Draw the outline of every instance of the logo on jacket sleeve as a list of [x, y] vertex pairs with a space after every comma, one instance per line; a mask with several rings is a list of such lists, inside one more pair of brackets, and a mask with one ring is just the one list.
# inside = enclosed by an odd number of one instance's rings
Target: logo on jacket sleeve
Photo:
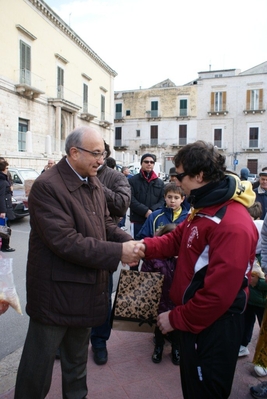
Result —
[[187, 248], [191, 248], [194, 238], [198, 238], [199, 237], [198, 230], [198, 229], [195, 225], [191, 230], [187, 243]]

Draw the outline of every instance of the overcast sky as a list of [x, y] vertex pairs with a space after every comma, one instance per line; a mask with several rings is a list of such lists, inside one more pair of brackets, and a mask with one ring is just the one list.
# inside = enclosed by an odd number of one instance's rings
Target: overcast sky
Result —
[[182, 85], [198, 77], [198, 72], [209, 70], [210, 66], [212, 70], [237, 68], [244, 71], [267, 60], [267, 0], [160, 0], [44, 0], [108, 65], [119, 74], [115, 79], [115, 90], [129, 90], [150, 87], [168, 78], [177, 85]]

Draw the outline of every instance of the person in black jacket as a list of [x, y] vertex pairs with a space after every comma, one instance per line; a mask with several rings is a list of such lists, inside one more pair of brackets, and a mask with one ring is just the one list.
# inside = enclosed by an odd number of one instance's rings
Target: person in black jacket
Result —
[[156, 160], [156, 156], [154, 154], [146, 153], [141, 158], [141, 168], [139, 173], [131, 178], [129, 181], [131, 188], [130, 218], [130, 220], [133, 224], [133, 237], [136, 239], [139, 232], [147, 217], [154, 211], [163, 207], [164, 203], [164, 183], [161, 179], [157, 177], [156, 173], [153, 171]]
[[267, 171], [264, 171], [259, 173], [259, 185], [254, 191], [256, 194], [256, 201], [260, 202], [262, 207], [262, 216], [261, 218], [263, 221], [267, 211]]
[[[0, 218], [6, 220], [4, 219], [8, 219], [6, 224], [10, 227], [9, 221], [16, 219], [13, 211], [12, 202], [12, 193], [11, 184], [7, 176], [8, 172], [8, 162], [2, 159], [0, 161]], [[2, 238], [2, 246], [1, 250], [4, 252], [12, 252], [16, 249], [10, 247], [9, 243], [10, 239], [8, 238]]]

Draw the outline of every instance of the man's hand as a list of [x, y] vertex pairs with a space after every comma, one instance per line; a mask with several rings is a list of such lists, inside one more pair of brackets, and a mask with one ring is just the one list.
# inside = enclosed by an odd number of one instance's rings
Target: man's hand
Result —
[[135, 245], [134, 252], [138, 254], [140, 258], [144, 258], [145, 256], [145, 251], [146, 247], [143, 241], [143, 240], [139, 241], [135, 241]]
[[152, 212], [153, 211], [149, 209], [146, 213], [145, 216], [147, 219], [148, 217]]
[[165, 334], [169, 332], [174, 330], [169, 321], [169, 315], [170, 311], [166, 311], [168, 312], [161, 313], [157, 318], [157, 324], [162, 333]]
[[123, 264], [127, 264], [130, 266], [134, 266], [138, 264], [140, 260], [140, 255], [139, 257], [138, 251], [134, 251], [136, 243], [135, 241], [131, 240], [132, 241], [124, 242], [122, 245], [122, 254], [121, 261]]

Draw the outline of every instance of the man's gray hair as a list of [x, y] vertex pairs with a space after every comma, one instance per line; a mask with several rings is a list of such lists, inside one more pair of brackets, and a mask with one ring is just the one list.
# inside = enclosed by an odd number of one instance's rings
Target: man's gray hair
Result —
[[84, 127], [79, 127], [72, 131], [67, 137], [65, 143], [65, 151], [67, 155], [70, 155], [70, 148], [73, 147], [80, 147], [82, 146], [82, 142], [83, 136], [86, 130], [88, 130], [88, 127], [82, 126]]

